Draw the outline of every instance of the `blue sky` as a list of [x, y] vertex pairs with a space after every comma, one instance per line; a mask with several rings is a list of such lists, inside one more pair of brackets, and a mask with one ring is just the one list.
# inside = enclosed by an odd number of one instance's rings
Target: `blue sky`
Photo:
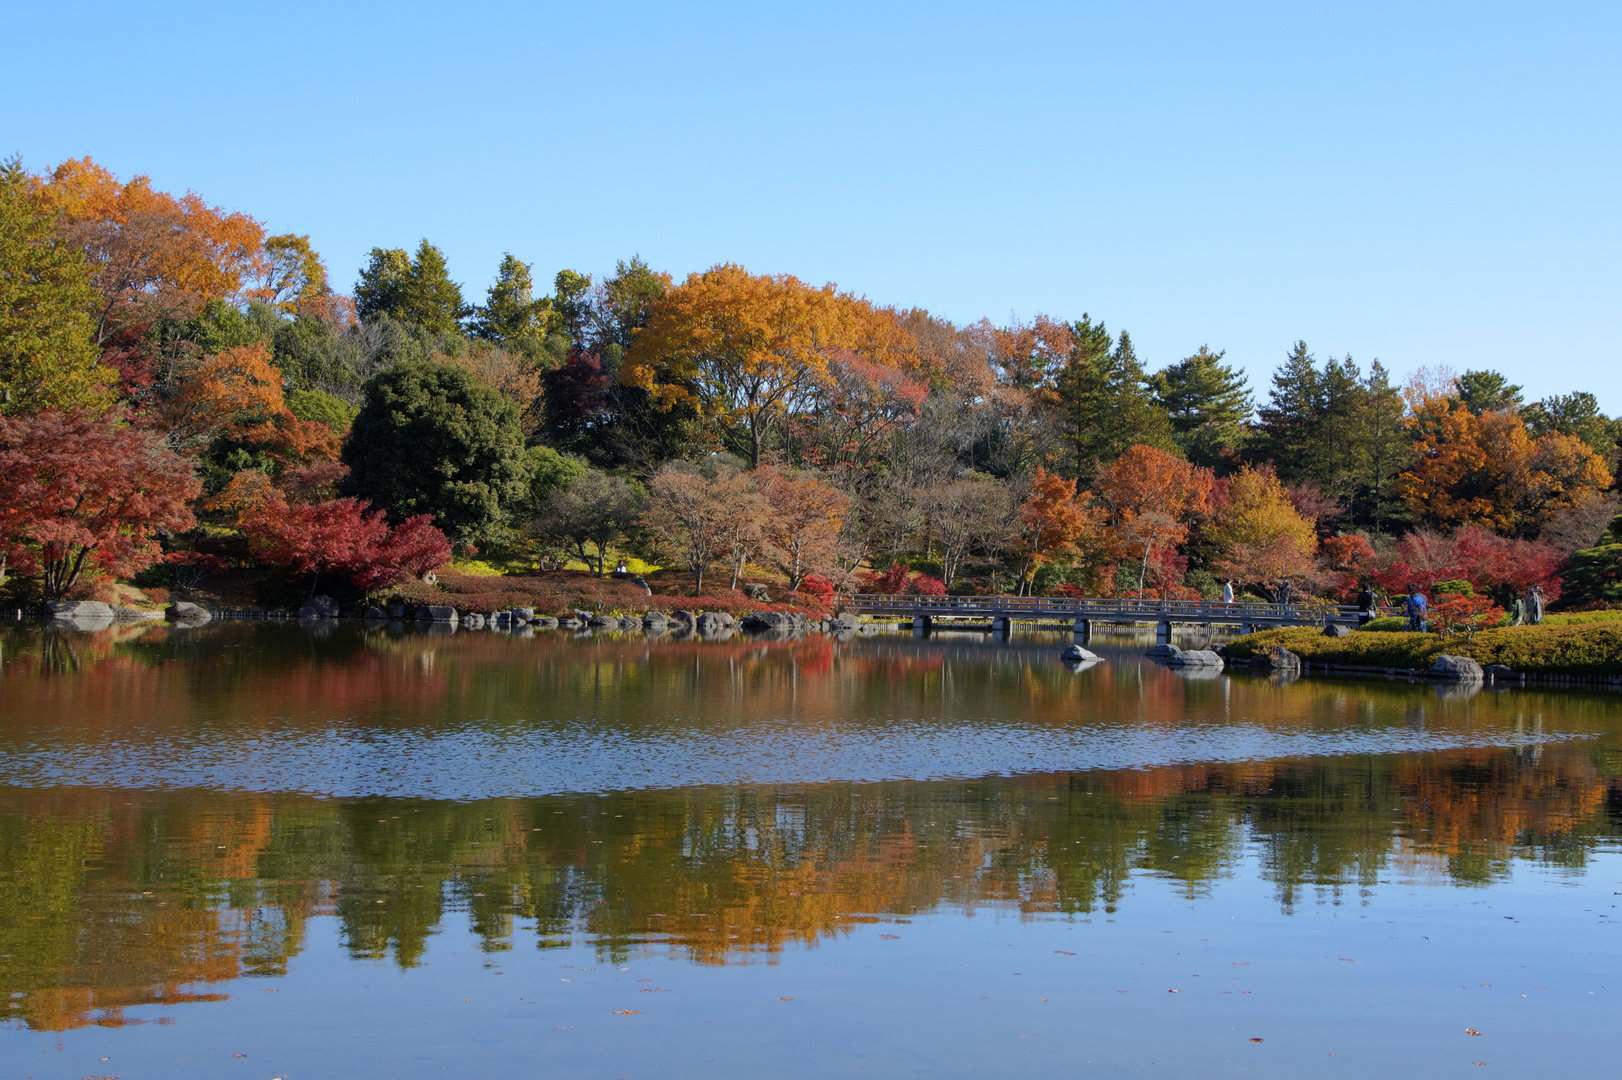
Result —
[[1131, 332], [1142, 360], [1157, 368], [1208, 344], [1244, 365], [1259, 391], [1292, 342], [1406, 372], [1422, 364], [1501, 369], [1535, 398], [1585, 388], [1622, 414], [1622, 189], [1622, 4], [1396, 4], [696, 4], [13, 4], [0, 146], [36, 170], [87, 152], [109, 167], [255, 215], [275, 231], [307, 232], [346, 288], [371, 247], [439, 243], [470, 297], [481, 298], [504, 250], [531, 262], [544, 281], [562, 266], [599, 273], [634, 253], [679, 276], [723, 260], [839, 285], [880, 302], [921, 306], [959, 322], [1089, 314]]

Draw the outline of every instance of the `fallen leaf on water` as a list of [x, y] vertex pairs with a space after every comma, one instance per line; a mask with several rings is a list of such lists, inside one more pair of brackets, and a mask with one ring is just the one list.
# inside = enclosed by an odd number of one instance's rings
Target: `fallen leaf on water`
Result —
[[891, 940], [900, 940], [899, 935], [887, 934], [880, 934], [880, 939]]
[[795, 1000], [790, 995], [786, 997], [780, 997], [779, 1000], [782, 1001], [790, 1001]]
[[1471, 1064], [1479, 1066], [1485, 1066], [1487, 1063], [1483, 1061], [1475, 1061]]
[[1166, 992], [1171, 993], [1178, 993], [1181, 991], [1177, 989], [1170, 989]]
[[1482, 1033], [1472, 1027], [1464, 1029], [1466, 1034], [1472, 1036], [1480, 1036]]
[[1234, 966], [1249, 966], [1251, 962], [1233, 962]]
[[1073, 956], [1078, 955], [1074, 952], [1063, 950], [1054, 950], [1055, 953], [1069, 956]]
[[244, 1058], [248, 1055], [239, 1053], [231, 1055], [234, 1058]]
[[640, 1010], [613, 1010], [615, 1015], [636, 1015], [640, 1014]]
[[267, 989], [262, 989], [262, 992], [272, 993], [279, 992], [279, 989], [271, 988]]
[[1265, 1039], [1258, 1037], [1251, 1037], [1248, 1041], [1255, 1043], [1262, 1043]]

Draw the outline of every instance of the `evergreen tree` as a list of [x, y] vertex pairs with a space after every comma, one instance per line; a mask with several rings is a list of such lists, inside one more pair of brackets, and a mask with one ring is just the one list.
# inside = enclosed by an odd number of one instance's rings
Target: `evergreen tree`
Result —
[[1212, 353], [1203, 344], [1197, 353], [1156, 373], [1153, 382], [1159, 403], [1167, 411], [1176, 442], [1190, 462], [1214, 468], [1240, 446], [1253, 405], [1244, 374], [1237, 369], [1220, 363], [1225, 352]]
[[1074, 327], [1074, 347], [1059, 378], [1058, 391], [1061, 409], [1070, 423], [1077, 475], [1088, 481], [1102, 465], [1113, 461], [1132, 445], [1143, 444], [1166, 450], [1176, 449], [1170, 419], [1155, 397], [1126, 332], [1121, 333], [1113, 350], [1108, 350], [1109, 336], [1102, 323], [1094, 326], [1086, 315]]
[[100, 300], [83, 253], [60, 239], [54, 219], [35, 201], [19, 159], [0, 160], [0, 415], [27, 414], [47, 409], [96, 408], [110, 403], [110, 372], [98, 363], [99, 352], [94, 343], [95, 324], [91, 314]]
[[531, 267], [506, 252], [498, 269], [497, 280], [488, 291], [486, 303], [476, 311], [472, 329], [474, 334], [489, 341], [500, 343], [538, 342], [545, 336], [551, 308], [550, 299], [534, 299]]
[[522, 507], [528, 489], [529, 469], [517, 405], [465, 370], [449, 364], [410, 361], [378, 374], [367, 382], [362, 405], [343, 449], [342, 459], [352, 470], [344, 483], [346, 494], [361, 496], [386, 509], [392, 523], [426, 512], [434, 516], [434, 524], [457, 544], [469, 544], [499, 535], [509, 514]]
[[1522, 415], [1533, 435], [1538, 437], [1557, 432], [1578, 437], [1606, 461], [1614, 461], [1618, 448], [1615, 422], [1606, 417], [1600, 410], [1596, 396], [1584, 390], [1565, 395], [1556, 395], [1541, 400], [1525, 408]]
[[1406, 505], [1397, 495], [1396, 478], [1413, 458], [1412, 441], [1404, 423], [1406, 408], [1400, 388], [1392, 384], [1388, 371], [1376, 359], [1360, 386], [1352, 435], [1354, 486], [1351, 508], [1352, 522], [1370, 525], [1376, 533], [1382, 532], [1392, 519], [1406, 516]]
[[1504, 376], [1497, 372], [1468, 370], [1458, 378], [1457, 396], [1476, 416], [1488, 411], [1499, 412], [1516, 412], [1522, 407], [1521, 386], [1509, 384]]
[[1318, 455], [1321, 379], [1313, 357], [1304, 341], [1297, 341], [1282, 366], [1273, 374], [1268, 403], [1258, 408], [1258, 437], [1254, 452], [1258, 460], [1273, 462], [1281, 480], [1289, 484], [1313, 478], [1313, 464]]
[[367, 265], [363, 269], [355, 287], [356, 313], [363, 322], [382, 314], [398, 317], [404, 305], [406, 287], [411, 275], [410, 255], [404, 249], [385, 249], [374, 247], [369, 253]]
[[442, 251], [424, 238], [414, 257], [408, 257], [404, 250], [373, 248], [356, 287], [356, 312], [364, 321], [382, 313], [432, 332], [460, 332], [462, 320], [470, 313], [458, 284], [450, 280], [446, 261]]
[[591, 292], [592, 276], [566, 269], [558, 272], [554, 279], [554, 295], [551, 299], [551, 313], [550, 331], [565, 335], [571, 349], [580, 350], [588, 348], [592, 318]]

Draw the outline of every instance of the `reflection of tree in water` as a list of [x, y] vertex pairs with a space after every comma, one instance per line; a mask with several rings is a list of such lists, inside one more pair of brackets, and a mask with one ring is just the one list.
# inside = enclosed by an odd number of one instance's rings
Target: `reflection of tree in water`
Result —
[[9, 792], [0, 804], [0, 935], [11, 955], [0, 958], [0, 993], [22, 993], [11, 1016], [41, 1030], [124, 1022], [132, 1006], [216, 999], [206, 986], [243, 976], [279, 974], [302, 947], [309, 917], [335, 914], [351, 956], [420, 964], [431, 936], [461, 917], [489, 951], [587, 938], [614, 960], [646, 948], [672, 949], [701, 964], [769, 960], [785, 947], [808, 947], [872, 918], [994, 907], [1034, 916], [1112, 911], [1128, 903], [1135, 874], [1168, 878], [1190, 897], [1202, 896], [1224, 875], [1260, 872], [1287, 909], [1313, 889], [1329, 899], [1419, 870], [1465, 885], [1506, 873], [1517, 858], [1578, 871], [1596, 841], [1618, 835], [1619, 784], [1601, 772], [1591, 743], [1554, 743], [1533, 750], [1493, 749], [944, 782], [761, 788], [704, 788], [470, 803], [115, 791]]

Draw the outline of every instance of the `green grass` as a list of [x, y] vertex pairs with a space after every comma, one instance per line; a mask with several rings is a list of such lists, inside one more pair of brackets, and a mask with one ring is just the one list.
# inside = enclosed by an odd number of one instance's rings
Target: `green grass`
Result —
[[1307, 660], [1326, 663], [1428, 670], [1440, 654], [1470, 656], [1484, 666], [1497, 662], [1524, 674], [1553, 675], [1622, 675], [1622, 620], [1613, 619], [1502, 628], [1481, 631], [1471, 640], [1405, 632], [1359, 632], [1343, 638], [1324, 637], [1318, 628], [1292, 628], [1264, 631], [1236, 639], [1227, 646], [1230, 657], [1247, 659], [1277, 643]]

